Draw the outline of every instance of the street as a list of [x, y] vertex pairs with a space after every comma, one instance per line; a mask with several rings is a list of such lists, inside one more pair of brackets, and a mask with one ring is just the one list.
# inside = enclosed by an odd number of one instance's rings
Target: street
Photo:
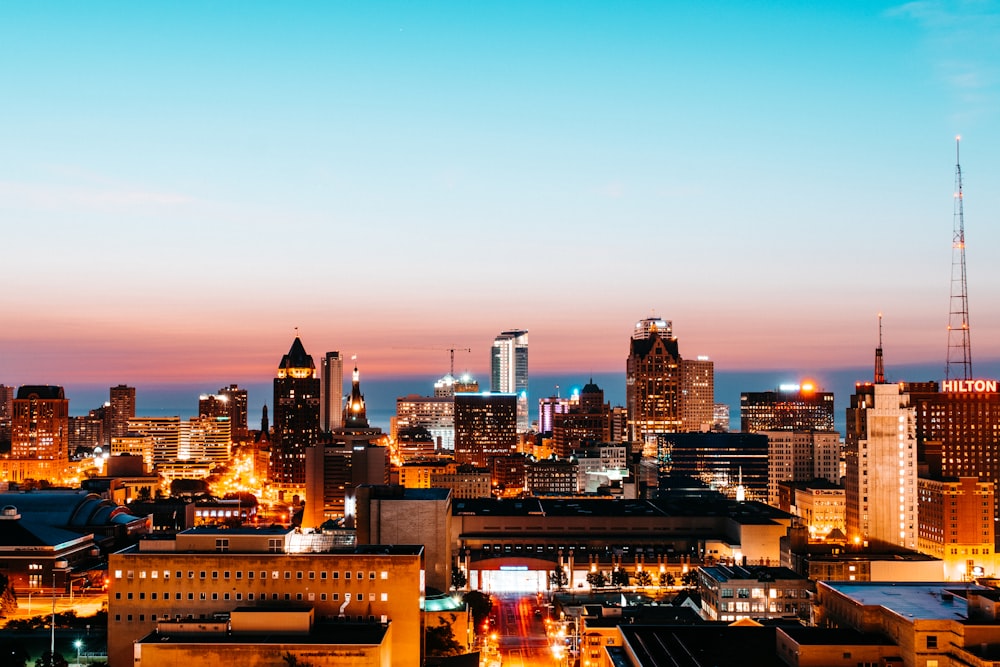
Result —
[[[546, 626], [544, 622], [545, 600], [539, 598], [533, 593], [494, 593], [494, 612], [497, 617], [496, 631], [503, 667], [552, 666], [556, 663], [546, 635]], [[540, 609], [543, 613], [536, 615], [535, 609]]]

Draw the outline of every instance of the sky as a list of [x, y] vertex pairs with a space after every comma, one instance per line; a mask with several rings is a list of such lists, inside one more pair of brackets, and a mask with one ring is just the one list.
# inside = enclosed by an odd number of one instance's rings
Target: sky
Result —
[[991, 1], [886, 3], [464, 2], [143, 2], [41, 2], [0, 5], [0, 204], [5, 290], [0, 291], [0, 384], [114, 385], [267, 383], [297, 332], [316, 360], [328, 349], [356, 356], [370, 378], [443, 374], [453, 346], [457, 368], [487, 378], [490, 340], [502, 329], [529, 329], [532, 374], [623, 372], [633, 323], [654, 314], [672, 321], [682, 356], [709, 355], [720, 373], [791, 367], [810, 374], [841, 367], [869, 367], [877, 338], [876, 313], [883, 312], [887, 364], [945, 364], [952, 251], [955, 136], [961, 136], [973, 368], [1000, 360], [1000, 225], [1000, 3]]

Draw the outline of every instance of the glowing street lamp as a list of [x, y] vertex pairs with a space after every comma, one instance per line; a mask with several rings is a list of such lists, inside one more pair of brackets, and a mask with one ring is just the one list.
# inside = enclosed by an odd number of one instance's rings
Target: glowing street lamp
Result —
[[78, 639], [74, 641], [74, 645], [76, 649], [77, 653], [77, 667], [80, 667], [81, 663], [81, 649], [83, 644], [82, 640]]

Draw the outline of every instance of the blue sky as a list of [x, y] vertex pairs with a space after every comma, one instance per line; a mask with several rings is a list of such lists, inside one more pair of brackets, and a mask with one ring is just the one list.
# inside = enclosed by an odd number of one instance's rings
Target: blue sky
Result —
[[375, 375], [440, 369], [440, 358], [411, 351], [418, 347], [471, 346], [471, 369], [484, 374], [491, 336], [513, 326], [531, 330], [532, 367], [544, 371], [613, 371], [622, 369], [633, 322], [654, 312], [673, 321], [683, 355], [709, 354], [721, 369], [865, 367], [871, 358], [877, 311], [885, 312], [887, 358], [914, 363], [944, 360], [948, 307], [955, 135], [961, 133], [974, 359], [1000, 359], [1000, 266], [997, 262], [1000, 162], [1000, 8], [996, 2], [837, 3], [823, 8], [800, 3], [39, 3], [0, 6], [0, 83], [4, 92], [0, 201], [9, 289], [0, 294], [0, 383], [228, 381], [270, 377], [297, 326], [310, 353], [334, 348], [358, 355]]

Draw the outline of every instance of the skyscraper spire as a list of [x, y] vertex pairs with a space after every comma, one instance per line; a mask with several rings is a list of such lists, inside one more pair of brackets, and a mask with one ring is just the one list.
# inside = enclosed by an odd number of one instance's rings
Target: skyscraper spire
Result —
[[954, 202], [953, 243], [951, 282], [950, 311], [948, 330], [948, 345], [945, 375], [946, 380], [955, 379], [972, 380], [969, 315], [967, 289], [964, 226], [964, 202], [959, 149], [961, 137], [956, 137], [956, 168]]
[[882, 334], [882, 315], [881, 311], [878, 315], [878, 347], [876, 348], [875, 359], [874, 384], [885, 384], [885, 379], [883, 357]]

